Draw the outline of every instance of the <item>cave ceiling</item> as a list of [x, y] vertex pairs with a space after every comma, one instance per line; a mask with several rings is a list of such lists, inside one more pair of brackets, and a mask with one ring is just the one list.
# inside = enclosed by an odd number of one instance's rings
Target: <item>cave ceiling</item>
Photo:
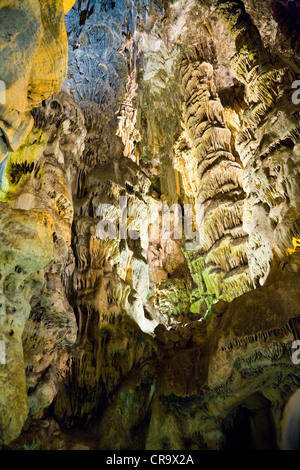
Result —
[[280, 449], [283, 434], [282, 421], [286, 403], [300, 385], [300, 368], [293, 352], [300, 335], [300, 1], [294, 0], [20, 0], [0, 1], [0, 447], [5, 449], [154, 450]]

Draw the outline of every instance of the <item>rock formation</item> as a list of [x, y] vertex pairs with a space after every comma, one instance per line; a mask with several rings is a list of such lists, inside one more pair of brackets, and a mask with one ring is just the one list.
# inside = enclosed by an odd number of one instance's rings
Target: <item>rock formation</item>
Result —
[[224, 110], [218, 97], [213, 79], [213, 67], [209, 63], [184, 59], [181, 67], [182, 91], [184, 103], [185, 128], [198, 160], [198, 166], [192, 171], [196, 172], [199, 181], [195, 194], [195, 204], [204, 205], [204, 219], [199, 253], [188, 253], [192, 276], [197, 284], [201, 295], [209, 305], [220, 298], [231, 300], [245, 292], [251, 287], [251, 282], [247, 267], [247, 238], [242, 228], [242, 220], [244, 197], [242, 189], [242, 170], [239, 164], [235, 162], [230, 146], [231, 134], [224, 121]]
[[133, 450], [278, 449], [282, 438], [282, 416], [287, 401], [300, 385], [300, 370], [295, 359], [295, 341], [300, 339], [299, 275], [300, 216], [299, 105], [296, 88], [300, 70], [298, 27], [300, 11], [299, 1], [225, 0], [135, 0], [19, 1], [0, 2], [0, 186], [0, 313], [0, 446], [6, 449], [88, 449]]
[[43, 100], [60, 90], [67, 71], [67, 38], [64, 19], [64, 14], [74, 5], [74, 0], [62, 0], [49, 2], [36, 0], [31, 0], [25, 3], [19, 0], [11, 0], [1, 6], [1, 81], [5, 87], [5, 98], [0, 104], [0, 127], [1, 131], [0, 152], [1, 162], [9, 151], [16, 151], [23, 142], [33, 126], [33, 121], [30, 110], [38, 105]]

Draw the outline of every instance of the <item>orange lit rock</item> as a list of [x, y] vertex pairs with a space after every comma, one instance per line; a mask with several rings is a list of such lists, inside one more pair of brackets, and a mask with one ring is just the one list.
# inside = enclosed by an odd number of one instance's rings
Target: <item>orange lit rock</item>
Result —
[[33, 125], [33, 120], [30, 113], [31, 109], [60, 89], [67, 72], [67, 53], [68, 49], [64, 18], [64, 14], [72, 5], [74, 1], [50, 0], [28, 0], [25, 5], [22, 0], [9, 0], [0, 9], [0, 58], [1, 70], [0, 79], [5, 85], [5, 102], [0, 104], [0, 129], [1, 133], [0, 160], [2, 161], [7, 151], [15, 151], [23, 142], [29, 133]]

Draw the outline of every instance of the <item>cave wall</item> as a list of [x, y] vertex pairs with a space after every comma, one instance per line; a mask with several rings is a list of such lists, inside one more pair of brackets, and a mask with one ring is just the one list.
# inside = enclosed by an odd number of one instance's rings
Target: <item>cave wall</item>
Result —
[[[276, 1], [114, 1], [79, 0], [75, 2], [29, 2], [26, 8], [16, 1], [0, 9], [5, 28], [1, 28], [0, 78], [7, 84], [7, 101], [0, 108], [1, 192], [1, 247], [3, 296], [0, 340], [6, 344], [7, 363], [1, 366], [1, 444], [17, 448], [28, 445], [48, 449], [85, 447], [93, 449], [222, 449], [236, 446], [277, 448], [280, 444], [282, 408], [299, 385], [299, 369], [291, 360], [291, 343], [299, 337], [299, 185], [299, 106], [292, 101], [293, 84], [299, 74], [298, 2]], [[176, 216], [172, 215], [168, 230], [161, 225], [163, 205], [204, 205], [204, 221], [199, 246], [192, 250], [186, 249], [188, 239], [175, 238]], [[103, 204], [110, 204], [106, 219], [118, 230], [125, 214], [119, 207], [120, 197], [126, 198], [129, 211], [140, 219], [130, 218], [127, 229], [141, 233], [139, 238], [102, 238]], [[8, 40], [16, 29], [28, 40], [26, 67], [21, 67], [25, 44]], [[150, 212], [150, 222], [161, 223], [157, 236], [149, 232], [146, 219]], [[38, 33], [28, 38], [30, 28]], [[65, 81], [68, 48], [68, 73]]]

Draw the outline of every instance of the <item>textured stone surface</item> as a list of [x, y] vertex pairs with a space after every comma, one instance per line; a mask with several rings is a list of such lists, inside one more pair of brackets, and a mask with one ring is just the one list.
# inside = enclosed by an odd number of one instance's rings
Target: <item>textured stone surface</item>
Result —
[[0, 221], [1, 239], [1, 341], [5, 343], [6, 359], [0, 370], [1, 384], [1, 444], [8, 443], [19, 435], [29, 410], [26, 386], [25, 370], [23, 354], [22, 339], [25, 323], [30, 314], [30, 302], [32, 295], [41, 289], [43, 282], [43, 269], [54, 261], [54, 250], [52, 237], [53, 221], [47, 212], [42, 210], [35, 210], [30, 212], [22, 210], [12, 210], [7, 206], [1, 203], [1, 217]]
[[74, 4], [73, 0], [52, 0], [48, 2], [44, 0], [28, 0], [25, 5], [23, 1], [17, 0], [0, 3], [1, 16], [0, 37], [1, 51], [0, 55], [1, 67], [0, 79], [5, 85], [5, 102], [0, 102], [0, 129], [1, 133], [0, 156], [1, 162], [8, 151], [15, 151], [24, 141], [33, 126], [33, 121], [30, 111], [42, 101], [61, 89], [62, 84], [67, 72], [67, 37], [65, 28], [64, 15]]
[[198, 162], [197, 166], [193, 171], [197, 173], [199, 181], [195, 194], [195, 204], [204, 205], [204, 219], [198, 253], [187, 252], [193, 278], [197, 282], [200, 295], [206, 300], [208, 306], [219, 298], [229, 301], [251, 288], [251, 282], [247, 267], [247, 237], [242, 228], [243, 207], [242, 170], [240, 166], [235, 160], [231, 152], [231, 133], [225, 124], [223, 107], [216, 92], [216, 88], [213, 79], [213, 68], [210, 63], [185, 59], [182, 64], [181, 70], [185, 123], [186, 132], [193, 145]]
[[[111, 1], [79, 0], [66, 17], [69, 46], [69, 71], [61, 93], [52, 94], [60, 89], [66, 64], [66, 35], [62, 16], [74, 2], [30, 2], [20, 10], [25, 22], [18, 26], [18, 14], [1, 29], [5, 46], [0, 53], [1, 70], [14, 86], [21, 81], [17, 96], [8, 91], [8, 106], [0, 107], [0, 128], [7, 133], [6, 121], [16, 130], [4, 138], [12, 151], [9, 156], [1, 140], [3, 161], [0, 170], [2, 286], [3, 296], [0, 336], [7, 344], [8, 364], [0, 364], [1, 442], [13, 448], [86, 449], [276, 449], [281, 441], [281, 421], [285, 404], [300, 384], [299, 367], [291, 361], [293, 341], [300, 336], [299, 275], [299, 106], [292, 102], [292, 84], [299, 74], [298, 2], [245, 0], [175, 1], [121, 0]], [[173, 232], [178, 220], [173, 214], [166, 229], [161, 223], [164, 204], [204, 204], [204, 230], [197, 250], [186, 250], [187, 237], [177, 241]], [[108, 219], [118, 230], [125, 214], [118, 208], [119, 198], [126, 196], [130, 212], [126, 228], [140, 231], [139, 239], [101, 239], [102, 204], [110, 204]], [[29, 50], [4, 39], [11, 27], [17, 27], [30, 44]], [[144, 214], [152, 211], [152, 221], [161, 225], [156, 236], [149, 232]], [[36, 21], [36, 36], [21, 32]], [[14, 97], [20, 107], [10, 123], [6, 114], [16, 107]], [[33, 112], [34, 128], [27, 112], [48, 96]], [[15, 62], [7, 62], [8, 53], [15, 56]], [[47, 21], [55, 11], [57, 21]], [[19, 68], [21, 58], [27, 65]]]

